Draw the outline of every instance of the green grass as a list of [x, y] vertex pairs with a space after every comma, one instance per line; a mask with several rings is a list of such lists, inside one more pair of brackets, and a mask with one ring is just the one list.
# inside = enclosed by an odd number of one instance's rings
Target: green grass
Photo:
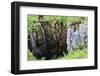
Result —
[[27, 53], [27, 60], [29, 61], [36, 60], [36, 59], [29, 50]]
[[85, 48], [85, 50], [75, 50], [71, 53], [70, 53], [67, 55], [64, 54], [64, 58], [63, 56], [62, 59], [77, 59], [88, 58], [88, 52]]
[[[71, 53], [67, 54], [69, 55], [64, 54], [64, 57], [61, 57], [57, 59], [67, 59], [65, 60], [70, 59], [79, 59], [88, 58], [88, 53], [87, 49], [83, 49], [85, 50], [75, 50]], [[27, 60], [30, 61], [36, 61], [37, 59], [33, 56], [31, 52], [28, 51], [27, 56]], [[40, 60], [44, 60], [45, 58], [44, 57]]]
[[[36, 61], [37, 60], [29, 50], [27, 53], [27, 60], [30, 61]], [[45, 58], [43, 56], [41, 60], [45, 60]]]

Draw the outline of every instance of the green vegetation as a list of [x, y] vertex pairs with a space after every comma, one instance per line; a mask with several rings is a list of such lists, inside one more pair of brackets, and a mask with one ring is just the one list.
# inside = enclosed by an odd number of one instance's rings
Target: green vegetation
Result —
[[[53, 26], [53, 23], [57, 21], [58, 21], [58, 23], [62, 22], [64, 24], [62, 26], [66, 29], [69, 25], [70, 24], [73, 22], [78, 22], [85, 23], [83, 22], [87, 23], [87, 17], [83, 17], [73, 16], [43, 16], [44, 18], [44, 20], [48, 21], [51, 26]], [[39, 16], [35, 15], [29, 15], [27, 16], [28, 24], [28, 34], [30, 34], [34, 28], [34, 31], [38, 30], [38, 24], [39, 26], [38, 19]]]
[[35, 60], [37, 59], [32, 55], [32, 54], [29, 50], [27, 53], [27, 57], [28, 61]]
[[[70, 59], [81, 59], [88, 58], [88, 53], [87, 49], [83, 49], [85, 50], [74, 50], [74, 52], [67, 54], [69, 55], [64, 54], [64, 57], [57, 58], [60, 59], [67, 59], [65, 60]], [[28, 59], [29, 61], [33, 60], [37, 60], [32, 54], [32, 53], [28, 51]], [[44, 60], [44, 58], [40, 59], [43, 60]]]
[[67, 55], [63, 55], [65, 56], [61, 59], [78, 59], [87, 58], [88, 56], [88, 52], [85, 48], [85, 50], [76, 50], [73, 52]]

